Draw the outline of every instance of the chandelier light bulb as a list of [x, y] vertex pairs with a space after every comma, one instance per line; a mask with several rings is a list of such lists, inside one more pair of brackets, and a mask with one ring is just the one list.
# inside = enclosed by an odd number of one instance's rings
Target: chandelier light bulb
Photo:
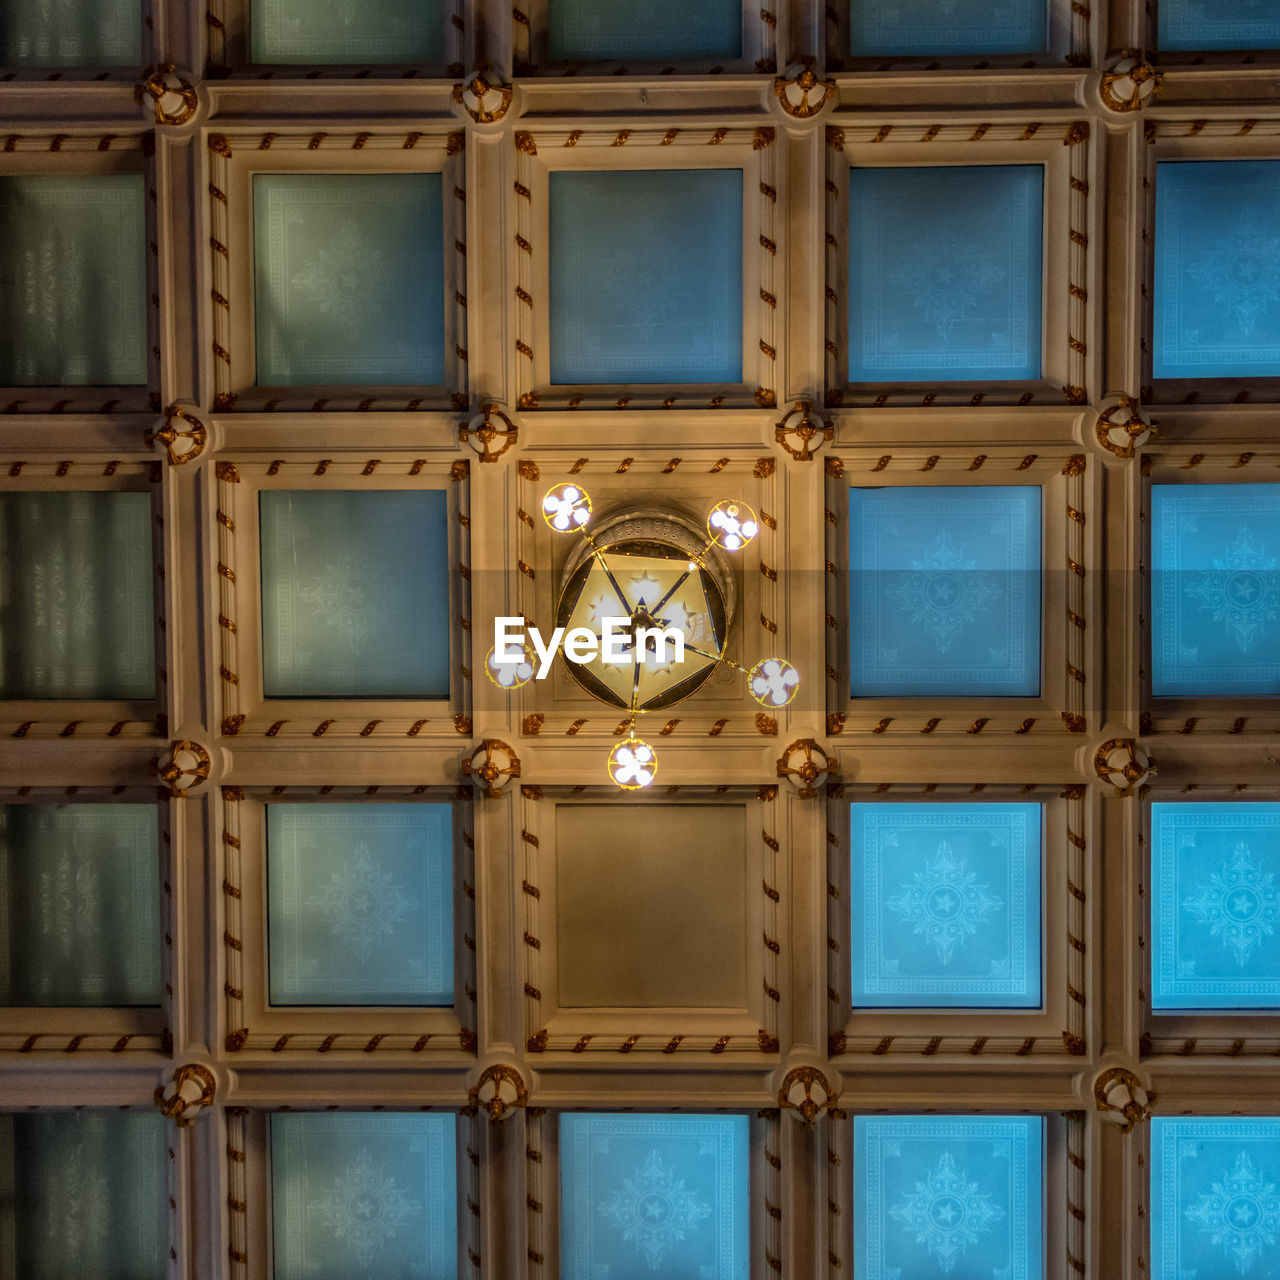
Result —
[[631, 791], [646, 788], [652, 784], [657, 770], [656, 752], [649, 744], [638, 738], [631, 737], [613, 746], [608, 759], [608, 768], [611, 779], [621, 789]]
[[755, 538], [759, 529], [755, 513], [750, 506], [740, 500], [726, 499], [716, 504], [708, 516], [707, 527], [712, 541], [727, 551], [741, 550]]
[[543, 499], [542, 514], [548, 526], [558, 533], [571, 532], [584, 528], [590, 519], [592, 508], [591, 500], [585, 489], [570, 482], [551, 487]]
[[766, 658], [757, 663], [748, 674], [749, 689], [756, 702], [767, 708], [777, 708], [786, 706], [793, 700], [798, 692], [800, 679], [798, 670], [783, 658]]
[[489, 679], [496, 687], [508, 691], [520, 688], [529, 683], [535, 674], [536, 666], [533, 651], [527, 643], [507, 644], [507, 653], [512, 653], [514, 649], [518, 649], [521, 655], [517, 661], [501, 663], [497, 661], [497, 646], [492, 646], [485, 657], [485, 672]]

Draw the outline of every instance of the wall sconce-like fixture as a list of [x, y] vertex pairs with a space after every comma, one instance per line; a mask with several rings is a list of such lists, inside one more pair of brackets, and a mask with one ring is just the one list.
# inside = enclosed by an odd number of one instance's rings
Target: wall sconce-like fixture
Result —
[[1149, 1119], [1155, 1095], [1147, 1090], [1133, 1072], [1123, 1067], [1112, 1067], [1103, 1071], [1095, 1081], [1094, 1092], [1096, 1107], [1104, 1120], [1117, 1126], [1122, 1133], [1129, 1133], [1137, 1124]]
[[522, 1077], [514, 1067], [503, 1064], [495, 1064], [486, 1068], [468, 1094], [468, 1108], [483, 1109], [492, 1122], [505, 1122], [513, 1116], [516, 1109], [526, 1107], [528, 1100], [528, 1091]]
[[798, 1066], [787, 1072], [778, 1093], [778, 1101], [781, 1109], [806, 1127], [811, 1127], [824, 1112], [834, 1109], [839, 1097], [825, 1076], [819, 1069], [808, 1066]]
[[155, 1089], [154, 1101], [165, 1117], [173, 1119], [180, 1128], [191, 1127], [202, 1110], [212, 1105], [216, 1092], [216, 1083], [213, 1075], [207, 1067], [197, 1063], [187, 1063], [177, 1068], [169, 1081]]

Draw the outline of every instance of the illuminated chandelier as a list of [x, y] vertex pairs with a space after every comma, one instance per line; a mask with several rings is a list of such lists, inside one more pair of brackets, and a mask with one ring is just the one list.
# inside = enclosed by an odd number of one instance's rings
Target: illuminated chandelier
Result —
[[[594, 698], [627, 712], [626, 735], [608, 754], [610, 780], [625, 791], [650, 787], [658, 771], [655, 748], [636, 734], [637, 719], [648, 712], [664, 709], [696, 692], [723, 665], [745, 675], [754, 701], [771, 711], [789, 705], [799, 690], [799, 672], [786, 659], [766, 656], [749, 669], [728, 658], [726, 648], [735, 606], [735, 583], [724, 554], [744, 550], [758, 534], [757, 516], [745, 502], [722, 499], [709, 511], [704, 529], [674, 514], [625, 513], [599, 523], [592, 533], [592, 500], [582, 485], [567, 482], [550, 488], [542, 502], [542, 516], [554, 533], [582, 535], [582, 545], [566, 560], [557, 606], [555, 644], [563, 637], [567, 671]], [[531, 682], [546, 652], [538, 635], [539, 655], [524, 641], [488, 650], [485, 672], [497, 687], [510, 691]]]

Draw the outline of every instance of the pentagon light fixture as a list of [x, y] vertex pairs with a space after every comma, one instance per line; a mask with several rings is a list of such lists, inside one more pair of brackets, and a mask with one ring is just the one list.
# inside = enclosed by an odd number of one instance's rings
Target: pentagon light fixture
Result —
[[542, 517], [553, 532], [582, 538], [563, 566], [553, 634], [545, 639], [535, 626], [522, 634], [523, 618], [497, 618], [494, 645], [485, 657], [486, 674], [497, 687], [512, 690], [547, 676], [555, 653], [563, 648], [571, 676], [591, 696], [626, 713], [625, 734], [608, 755], [609, 778], [623, 790], [639, 790], [652, 785], [658, 766], [656, 749], [637, 734], [637, 720], [646, 713], [665, 709], [694, 694], [722, 664], [744, 675], [753, 700], [772, 711], [789, 705], [799, 691], [800, 673], [785, 657], [763, 657], [748, 669], [726, 656], [737, 593], [728, 556], [748, 547], [760, 530], [752, 507], [737, 499], [721, 499], [709, 511], [704, 528], [678, 515], [648, 511], [616, 513], [593, 526], [592, 498], [579, 483], [562, 483], [548, 490], [542, 501]]

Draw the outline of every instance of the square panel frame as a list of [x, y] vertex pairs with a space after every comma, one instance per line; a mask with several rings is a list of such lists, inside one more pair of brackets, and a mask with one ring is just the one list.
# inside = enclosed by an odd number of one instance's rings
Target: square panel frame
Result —
[[1198, 729], [1220, 727], [1234, 734], [1243, 732], [1247, 723], [1255, 731], [1280, 731], [1280, 696], [1192, 696], [1156, 697], [1152, 690], [1153, 654], [1156, 640], [1152, 607], [1152, 484], [1255, 484], [1268, 478], [1280, 464], [1280, 446], [1263, 447], [1243, 453], [1233, 449], [1215, 449], [1210, 454], [1181, 445], [1172, 448], [1145, 451], [1142, 459], [1139, 520], [1142, 537], [1138, 607], [1140, 722], [1141, 733], [1172, 731], [1188, 734]]
[[[712, 506], [726, 495], [741, 496], [758, 512], [761, 529], [755, 541], [740, 553], [727, 554], [739, 595], [726, 649], [728, 656], [746, 667], [790, 641], [786, 582], [779, 582], [778, 566], [786, 555], [787, 476], [778, 471], [774, 459], [734, 450], [726, 457], [700, 446], [656, 468], [656, 458], [615, 458], [612, 450], [592, 460], [551, 448], [521, 458], [506, 509], [513, 512], [516, 575], [509, 613], [527, 618], [546, 636], [555, 615], [558, 577], [577, 540], [552, 531], [541, 517], [543, 494], [555, 484], [575, 481], [591, 493], [596, 519], [624, 510], [677, 510], [702, 527]], [[615, 726], [627, 718], [627, 710], [608, 706], [587, 694], [558, 661], [545, 681], [532, 681], [513, 695], [524, 736], [555, 733], [613, 743]], [[744, 678], [727, 672], [713, 677], [694, 696], [666, 710], [654, 712], [646, 724], [663, 719], [672, 731], [680, 723], [726, 742], [757, 744], [761, 735], [777, 735], [779, 717], [764, 713], [751, 697]], [[553, 566], [549, 575], [530, 571], [533, 564]]]
[[553, 61], [549, 53], [548, 5], [556, 0], [531, 0], [513, 9], [511, 32], [516, 75], [575, 74], [580, 71], [595, 75], [616, 74], [666, 74], [670, 71], [705, 74], [757, 72], [776, 72], [778, 16], [766, 8], [743, 3], [741, 57], [717, 64], [705, 57], [670, 57], [663, 59], [604, 59], [588, 61]]
[[[777, 788], [681, 788], [679, 800], [668, 795], [620, 800], [618, 791], [584, 787], [522, 787], [520, 801], [512, 807], [512, 822], [521, 824], [513, 838], [522, 899], [515, 914], [524, 938], [517, 970], [523, 982], [523, 1011], [527, 1054], [536, 1055], [540, 1071], [572, 1062], [575, 1055], [611, 1053], [629, 1055], [627, 1062], [652, 1069], [656, 1060], [682, 1067], [675, 1059], [694, 1053], [766, 1055], [779, 1052], [779, 976], [785, 918], [781, 908], [779, 829], [786, 820], [778, 811]], [[745, 965], [747, 1008], [742, 1010], [702, 1011], [673, 1007], [560, 1009], [556, 998], [555, 817], [558, 806], [618, 804], [622, 814], [648, 803], [744, 806], [748, 810], [743, 889], [748, 911]], [[759, 821], [760, 837], [753, 836], [753, 819]]]
[[1280, 161], [1280, 121], [1187, 119], [1147, 121], [1144, 146], [1138, 164], [1141, 181], [1141, 202], [1138, 214], [1142, 224], [1141, 269], [1142, 296], [1140, 354], [1141, 404], [1163, 406], [1257, 402], [1274, 402], [1280, 395], [1280, 374], [1263, 376], [1200, 377], [1156, 380], [1154, 376], [1155, 310], [1158, 303], [1155, 267], [1155, 229], [1157, 166], [1164, 161], [1202, 161], [1263, 160]]
[[[1097, 322], [1088, 311], [1090, 183], [1099, 162], [1086, 120], [1046, 127], [1035, 121], [1028, 124], [932, 125], [917, 134], [914, 125], [863, 125], [837, 112], [826, 130], [826, 280], [825, 403], [830, 407], [897, 404], [1085, 404], [1088, 386], [1098, 381], [1097, 356], [1088, 356], [1092, 330]], [[1042, 376], [1038, 380], [850, 382], [848, 378], [849, 208], [850, 169], [857, 167], [971, 167], [1043, 164], [1044, 194], [1042, 308]]]
[[[211, 133], [206, 135], [210, 238], [207, 321], [211, 340], [205, 365], [213, 392], [214, 413], [273, 411], [465, 410], [469, 402], [467, 363], [465, 134], [437, 127], [407, 133], [389, 130], [325, 132], [305, 131]], [[258, 174], [413, 174], [442, 173], [444, 280], [445, 385], [441, 386], [259, 386], [256, 382], [254, 299], [253, 177]]]
[[[360, 463], [352, 459], [305, 459], [292, 450], [281, 450], [287, 457], [266, 459], [246, 452], [217, 463], [209, 505], [216, 521], [210, 535], [209, 608], [218, 621], [221, 651], [206, 658], [215, 714], [224, 736], [259, 735], [270, 737], [410, 737], [438, 743], [471, 733], [470, 536], [468, 462], [447, 460], [453, 451], [423, 449], [427, 458], [389, 457]], [[263, 684], [258, 493], [270, 489], [392, 491], [439, 490], [447, 493], [448, 559], [450, 578], [450, 697], [442, 699], [266, 698]]]
[[1047, 34], [1049, 49], [1040, 51], [935, 55], [882, 54], [856, 55], [851, 54], [851, 26], [849, 7], [858, 0], [841, 0], [825, 6], [826, 64], [829, 70], [846, 74], [899, 69], [985, 69], [993, 67], [1029, 68], [1039, 66], [1088, 66], [1091, 60], [1091, 10], [1086, 6], [1072, 5], [1069, 0], [1048, 0]]
[[[1066, 1257], [1073, 1272], [1081, 1275], [1087, 1255], [1084, 1207], [1088, 1201], [1086, 1171], [1087, 1141], [1085, 1112], [1063, 1111], [1043, 1114], [1044, 1126], [1042, 1153], [1044, 1175], [1042, 1205], [1044, 1212], [1043, 1235], [1046, 1275], [1056, 1274], [1052, 1259]], [[828, 1156], [824, 1179], [829, 1211], [825, 1217], [827, 1252], [826, 1280], [852, 1280], [854, 1255], [853, 1233], [855, 1168], [853, 1110], [836, 1109], [823, 1123]], [[910, 1107], [858, 1109], [860, 1115], [911, 1115]], [[996, 1114], [1036, 1114], [1019, 1107], [992, 1106]], [[957, 1109], [945, 1117], [981, 1118], [982, 1113]], [[941, 1116], [936, 1107], [926, 1114]]]
[[[663, 129], [638, 120], [634, 127], [609, 130], [544, 126], [516, 133], [515, 200], [516, 283], [513, 313], [514, 342], [510, 375], [520, 409], [565, 408], [747, 407], [776, 408], [781, 325], [777, 321], [780, 237], [777, 215], [777, 158], [774, 127], [724, 126], [712, 129], [702, 125]], [[675, 396], [646, 384], [551, 384], [549, 351], [537, 335], [549, 333], [549, 174], [565, 171], [694, 170], [739, 168], [743, 174], [743, 336], [742, 382], [734, 384], [679, 384]]]
[[[560, 1163], [558, 1121], [560, 1112], [596, 1110], [592, 1108], [562, 1107], [528, 1114], [525, 1172], [526, 1188], [526, 1232], [529, 1239], [527, 1280], [550, 1280], [560, 1274]], [[782, 1244], [781, 1205], [782, 1201], [781, 1156], [784, 1146], [780, 1112], [775, 1109], [750, 1112], [750, 1149], [748, 1179], [750, 1242], [750, 1280], [765, 1280], [781, 1271]], [[711, 1107], [659, 1108], [656, 1114], [703, 1113]], [[738, 1108], [717, 1108], [719, 1113], [736, 1112]], [[638, 1112], [647, 1108], [626, 1108]]]
[[[221, 830], [219, 866], [222, 890], [218, 913], [222, 929], [220, 1038], [229, 1053], [328, 1052], [336, 1047], [373, 1053], [469, 1059], [474, 1054], [478, 1018], [473, 797], [470, 788], [415, 787], [342, 788], [338, 787], [223, 787], [217, 823]], [[271, 1006], [268, 981], [266, 805], [273, 803], [326, 803], [451, 803], [453, 810], [454, 1001], [452, 1006]]]
[[[964, 1054], [971, 1057], [1004, 1059], [1084, 1056], [1093, 1028], [1089, 1009], [1092, 975], [1085, 959], [1088, 893], [1095, 876], [1097, 853], [1090, 854], [1089, 841], [1097, 826], [1088, 790], [1079, 783], [1063, 787], [998, 785], [975, 787], [928, 783], [923, 792], [867, 783], [829, 787], [827, 801], [828, 1050], [833, 1058], [850, 1055]], [[1041, 919], [1041, 1008], [1017, 1009], [993, 1007], [852, 1007], [851, 945], [851, 803], [980, 804], [989, 803], [1035, 803], [1042, 806]]]
[[[1138, 923], [1132, 969], [1139, 983], [1138, 1002], [1141, 1018], [1140, 1049], [1144, 1058], [1173, 1054], [1220, 1053], [1234, 1056], [1244, 1053], [1280, 1054], [1280, 1019], [1275, 1008], [1234, 1011], [1227, 1009], [1154, 1009], [1148, 995], [1153, 989], [1154, 944], [1147, 948], [1145, 938], [1154, 938], [1158, 927], [1152, 915], [1153, 894], [1144, 891], [1139, 898], [1141, 915]], [[1144, 886], [1154, 885], [1156, 852], [1153, 841], [1151, 804], [1156, 803], [1229, 803], [1243, 805], [1280, 802], [1280, 786], [1250, 786], [1243, 792], [1234, 784], [1208, 782], [1199, 784], [1189, 793], [1187, 788], [1155, 778], [1143, 791], [1138, 835], [1139, 875]]]
[[0, 726], [13, 722], [11, 735], [18, 738], [73, 737], [141, 738], [166, 733], [167, 672], [165, 666], [165, 619], [170, 607], [166, 576], [166, 544], [162, 523], [163, 487], [163, 463], [138, 460], [107, 460], [92, 457], [79, 464], [69, 460], [55, 463], [45, 458], [29, 463], [20, 459], [11, 463], [0, 483], [4, 492], [148, 492], [152, 514], [151, 529], [156, 687], [151, 699], [13, 699], [0, 702]]
[[[276, 79], [313, 77], [318, 74], [341, 74], [344, 68], [360, 68], [363, 77], [438, 77], [461, 78], [470, 62], [475, 36], [466, 29], [467, 6], [463, 0], [445, 0], [443, 56], [438, 62], [429, 64], [382, 62], [365, 63], [355, 59], [349, 62], [291, 63], [256, 63], [251, 60], [251, 0], [207, 0], [207, 73], [210, 77], [259, 76], [266, 67]], [[406, 74], [405, 67], [414, 68]]]
[[[232, 1107], [227, 1110], [225, 1151], [217, 1154], [228, 1190], [230, 1264], [227, 1273], [232, 1280], [271, 1280], [273, 1273], [271, 1170], [269, 1119], [275, 1108]], [[432, 1103], [409, 1110], [402, 1106], [378, 1107], [376, 1114], [387, 1117], [402, 1109], [408, 1113], [453, 1111], [457, 1115], [456, 1146], [458, 1202], [458, 1280], [481, 1280], [482, 1212], [486, 1187], [480, 1171], [480, 1156], [487, 1146], [483, 1129], [488, 1122], [482, 1113]], [[290, 1114], [321, 1110], [319, 1104], [282, 1108]], [[342, 1107], [344, 1113], [369, 1113], [367, 1107]], [[340, 1109], [324, 1106], [322, 1114], [333, 1114]]]
[[[161, 300], [160, 231], [156, 193], [160, 180], [156, 166], [154, 136], [151, 132], [119, 135], [105, 132], [101, 134], [27, 134], [11, 136], [0, 159], [0, 177], [88, 177], [111, 174], [143, 174], [145, 195], [144, 208], [146, 247], [147, 384], [131, 386], [81, 385], [0, 387], [0, 407], [6, 413], [39, 414], [93, 414], [159, 413], [161, 409], [161, 348], [171, 327], [172, 299]], [[27, 68], [40, 73], [41, 81], [51, 78], [48, 69]], [[150, 33], [144, 26], [144, 44]]]
[[[838, 455], [827, 458], [827, 733], [885, 733], [893, 723], [925, 721], [924, 733], [966, 722], [969, 736], [989, 731], [1085, 733], [1091, 715], [1096, 718], [1098, 693], [1090, 688], [1091, 673], [1097, 670], [1097, 636], [1089, 637], [1085, 620], [1099, 613], [1089, 572], [1095, 550], [1086, 525], [1087, 513], [1101, 508], [1101, 468], [1088, 469], [1085, 456], [1054, 445], [1035, 455], [999, 446], [976, 456], [961, 446], [948, 445], [925, 457], [921, 450], [877, 456], [854, 442], [845, 447], [837, 434]], [[1038, 697], [900, 695], [855, 698], [850, 695], [848, 488], [950, 486], [957, 483], [979, 487], [1039, 485], [1042, 489], [1041, 580], [1041, 691]]]
[[24, 1006], [0, 1006], [0, 1053], [44, 1051], [57, 1048], [64, 1052], [171, 1053], [175, 971], [173, 956], [173, 935], [178, 919], [172, 888], [175, 873], [169, 805], [157, 801], [157, 790], [149, 787], [73, 787], [8, 787], [0, 790], [0, 804], [148, 804], [157, 808], [160, 899], [157, 906], [159, 928], [161, 1004], [157, 1006], [100, 1007]]

